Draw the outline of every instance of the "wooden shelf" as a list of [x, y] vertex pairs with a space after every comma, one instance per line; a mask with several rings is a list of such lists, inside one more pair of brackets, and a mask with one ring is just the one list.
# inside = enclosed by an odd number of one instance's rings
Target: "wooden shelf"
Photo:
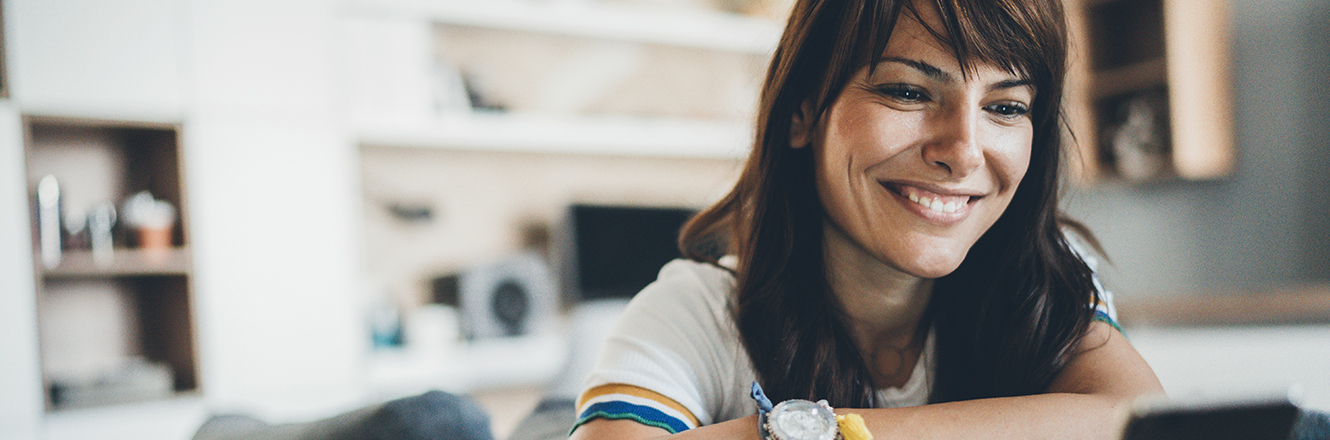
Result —
[[[1080, 161], [1073, 167], [1081, 183], [1114, 178], [1137, 183], [1171, 180], [1195, 181], [1221, 179], [1231, 174], [1236, 162], [1229, 70], [1227, 0], [1065, 0], [1072, 37], [1072, 64], [1069, 71], [1066, 101]], [[1121, 144], [1111, 149], [1106, 139], [1128, 123], [1117, 115], [1119, 106], [1139, 98], [1155, 99], [1146, 95], [1163, 96], [1153, 113], [1167, 115], [1153, 124], [1134, 123], [1133, 130], [1157, 134], [1144, 139], [1140, 151], [1127, 149], [1131, 160], [1120, 161]], [[1141, 155], [1153, 159], [1144, 163], [1166, 163], [1163, 167], [1142, 166]], [[1163, 148], [1157, 148], [1154, 139], [1162, 139]], [[1155, 117], [1147, 112], [1138, 112], [1136, 116]]]
[[[154, 199], [167, 201], [174, 209], [174, 228], [169, 240], [175, 247], [161, 249], [115, 248], [105, 256], [88, 250], [64, 250], [55, 266], [47, 268], [41, 255], [34, 255], [37, 298], [37, 323], [44, 330], [39, 341], [48, 411], [76, 406], [115, 407], [133, 401], [149, 402], [185, 396], [199, 392], [198, 362], [195, 348], [192, 288], [192, 256], [181, 159], [180, 127], [177, 123], [69, 116], [63, 117], [28, 114], [22, 117], [26, 162], [26, 179], [33, 190], [49, 175], [56, 179], [59, 189], [54, 196], [60, 215], [54, 218], [62, 235], [72, 234], [70, 218], [78, 222], [84, 218], [64, 216], [117, 205], [138, 192], [149, 191]], [[155, 387], [162, 383], [108, 384], [103, 388], [96, 384], [101, 374], [116, 374], [115, 366], [138, 358], [169, 370], [169, 389], [165, 393]], [[51, 210], [33, 213], [35, 242], [41, 240], [39, 231], [53, 226], [41, 218]], [[161, 380], [164, 376], [148, 371], [147, 380]], [[58, 246], [70, 245], [63, 238]]]
[[464, 393], [482, 389], [497, 389], [545, 385], [556, 376], [567, 360], [569, 339], [565, 334], [552, 332], [458, 343], [456, 347], [430, 347], [419, 349], [388, 350], [377, 352], [370, 358], [369, 373], [369, 385], [378, 395], [403, 396], [435, 389]]
[[751, 127], [742, 123], [620, 117], [563, 117], [511, 114], [477, 114], [438, 119], [431, 123], [401, 124], [389, 122], [361, 125], [357, 137], [362, 145], [497, 151], [620, 155], [639, 156], [739, 158], [747, 155], [751, 141]]
[[[132, 276], [190, 275], [192, 262], [190, 248], [179, 247], [167, 249], [116, 249], [107, 261], [101, 261], [90, 251], [67, 251], [62, 254], [62, 259], [58, 267], [42, 270], [42, 275], [49, 278], [125, 277]], [[35, 261], [42, 261], [39, 257]]]
[[1167, 73], [1166, 60], [1162, 58], [1156, 58], [1113, 69], [1096, 72], [1093, 90], [1094, 98], [1099, 99], [1115, 97], [1125, 93], [1134, 92], [1167, 85]]
[[1313, 325], [1330, 324], [1330, 284], [1312, 284], [1267, 290], [1224, 292], [1202, 292], [1119, 299], [1116, 304], [1123, 325], [1134, 327], [1187, 327], [1243, 325]]

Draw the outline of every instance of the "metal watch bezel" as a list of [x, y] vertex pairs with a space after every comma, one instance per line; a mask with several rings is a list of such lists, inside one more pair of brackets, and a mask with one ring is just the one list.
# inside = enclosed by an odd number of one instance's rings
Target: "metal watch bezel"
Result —
[[[825, 400], [816, 402], [800, 399], [791, 399], [779, 403], [765, 416], [765, 422], [763, 426], [772, 440], [836, 440], [841, 438], [834, 411]], [[777, 429], [778, 421], [783, 417], [793, 414], [796, 410], [801, 411], [815, 408], [817, 416], [829, 426], [827, 430], [812, 438], [794, 438], [789, 436], [782, 430]]]

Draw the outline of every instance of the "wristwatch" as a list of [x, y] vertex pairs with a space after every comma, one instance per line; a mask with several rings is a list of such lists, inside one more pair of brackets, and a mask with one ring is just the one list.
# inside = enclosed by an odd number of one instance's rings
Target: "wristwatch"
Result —
[[770, 401], [755, 381], [752, 386], [752, 397], [757, 402], [759, 415], [758, 427], [760, 437], [765, 440], [836, 440], [841, 438], [836, 415], [826, 400], [815, 402], [799, 399], [788, 400], [772, 406]]
[[774, 407], [767, 417], [766, 428], [773, 440], [834, 440], [839, 438], [839, 431], [836, 416], [825, 399], [815, 403], [807, 400], [795, 399], [781, 402]]

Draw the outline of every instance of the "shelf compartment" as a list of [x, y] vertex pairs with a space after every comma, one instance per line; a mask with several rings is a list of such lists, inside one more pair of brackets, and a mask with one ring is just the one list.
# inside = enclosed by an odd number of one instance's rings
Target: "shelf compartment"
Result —
[[[37, 115], [23, 115], [26, 175], [35, 204], [37, 183], [49, 174], [58, 179], [62, 252], [57, 265], [47, 268], [41, 254], [34, 254], [39, 348], [48, 411], [117, 406], [130, 402], [151, 401], [198, 393], [199, 385], [192, 294], [192, 266], [180, 155], [180, 127], [176, 124]], [[168, 248], [136, 249], [128, 227], [112, 227], [109, 259], [93, 253], [85, 227], [79, 232], [80, 212], [107, 205], [120, 209], [128, 196], [146, 190], [175, 206], [176, 216]], [[33, 241], [38, 242], [41, 226], [35, 209], [31, 217]], [[66, 215], [76, 222], [65, 223]]]
[[[1236, 161], [1231, 91], [1227, 0], [1065, 0], [1072, 33], [1072, 65], [1069, 71], [1067, 94], [1068, 119], [1081, 158], [1074, 170], [1079, 182], [1093, 182], [1106, 176], [1141, 182], [1153, 182], [1170, 180], [1199, 181], [1218, 179], [1231, 175]], [[1166, 94], [1167, 122], [1154, 125], [1167, 127], [1166, 173], [1145, 179], [1124, 176], [1105, 151], [1114, 149], [1104, 144], [1106, 138], [1113, 136], [1111, 111], [1115, 103], [1132, 96], [1153, 93], [1160, 89]]]
[[1109, 98], [1124, 94], [1163, 86], [1167, 84], [1167, 61], [1161, 57], [1146, 60], [1112, 69], [1096, 72], [1095, 77], [1094, 94], [1096, 98]]
[[[108, 203], [119, 209], [122, 201], [138, 191], [147, 190], [156, 198], [171, 203], [177, 210], [178, 218], [170, 240], [177, 246], [187, 245], [184, 193], [180, 170], [179, 127], [171, 124], [103, 120], [26, 115], [24, 121], [29, 188], [35, 188], [39, 179], [48, 174], [56, 176], [61, 186], [62, 209], [88, 211], [97, 204]], [[127, 242], [126, 237], [120, 236], [116, 241]]]
[[1165, 40], [1163, 0], [1120, 0], [1090, 6], [1088, 14], [1093, 55], [1093, 69], [1098, 70], [1107, 70], [1138, 63], [1145, 60], [1165, 57]]
[[[38, 298], [42, 359], [49, 410], [56, 410], [109, 405], [171, 397], [197, 391], [199, 386], [194, 345], [194, 333], [189, 281], [185, 275], [128, 277], [51, 279], [45, 280]], [[127, 376], [125, 371], [143, 371], [137, 358], [170, 372], [166, 390], [144, 385], [143, 376]]]

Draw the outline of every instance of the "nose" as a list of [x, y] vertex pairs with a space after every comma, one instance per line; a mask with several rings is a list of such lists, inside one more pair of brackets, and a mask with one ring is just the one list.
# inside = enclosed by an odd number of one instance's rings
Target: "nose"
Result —
[[978, 131], [980, 118], [980, 109], [956, 109], [937, 113], [931, 119], [933, 137], [923, 147], [922, 156], [925, 163], [944, 171], [950, 178], [964, 178], [983, 165], [984, 160], [982, 148], [979, 141]]

